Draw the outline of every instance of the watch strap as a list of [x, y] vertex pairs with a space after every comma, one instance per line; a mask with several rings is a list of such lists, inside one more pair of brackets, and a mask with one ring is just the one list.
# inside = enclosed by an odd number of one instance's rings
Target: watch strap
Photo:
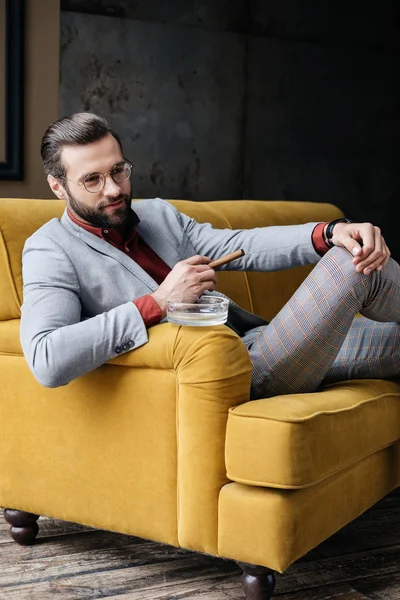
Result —
[[340, 222], [350, 223], [353, 222], [349, 219], [345, 217], [341, 218], [339, 218], [332, 221], [328, 223], [325, 234], [327, 242], [330, 247], [333, 247], [334, 245], [332, 241], [333, 231], [336, 224]]

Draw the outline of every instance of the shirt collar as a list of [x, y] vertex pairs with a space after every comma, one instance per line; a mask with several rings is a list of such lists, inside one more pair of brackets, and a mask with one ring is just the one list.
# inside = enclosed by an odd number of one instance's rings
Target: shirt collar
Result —
[[[86, 223], [78, 219], [72, 212], [68, 206], [67, 211], [69, 217], [73, 222], [87, 231], [101, 238], [104, 238], [104, 233], [108, 233], [108, 228], [99, 227]], [[119, 228], [110, 228], [110, 231], [115, 231], [123, 238], [128, 237], [136, 227], [140, 221], [140, 220], [136, 213], [131, 209], [130, 217], [128, 223], [125, 233]]]

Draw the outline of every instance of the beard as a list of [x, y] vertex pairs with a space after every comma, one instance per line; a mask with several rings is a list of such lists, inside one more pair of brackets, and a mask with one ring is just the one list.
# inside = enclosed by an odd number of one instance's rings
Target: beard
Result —
[[[105, 200], [95, 207], [89, 207], [78, 200], [71, 195], [69, 189], [66, 190], [70, 207], [76, 215], [93, 226], [110, 229], [115, 228], [122, 228], [126, 226], [130, 223], [133, 214], [131, 208], [131, 193], [127, 194], [121, 194], [116, 198], [110, 198]], [[122, 200], [123, 205], [113, 211], [109, 215], [104, 208]]]

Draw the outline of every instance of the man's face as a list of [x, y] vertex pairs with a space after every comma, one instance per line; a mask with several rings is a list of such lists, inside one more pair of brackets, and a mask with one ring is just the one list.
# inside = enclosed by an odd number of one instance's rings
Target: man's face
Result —
[[131, 185], [129, 179], [122, 183], [116, 183], [110, 175], [106, 175], [104, 187], [98, 192], [94, 193], [88, 192], [82, 183], [86, 176], [97, 173], [104, 174], [112, 170], [115, 165], [124, 161], [119, 145], [113, 136], [110, 134], [104, 138], [93, 143], [81, 146], [67, 146], [62, 150], [61, 159], [66, 171], [66, 180], [62, 185], [49, 175], [49, 184], [58, 197], [65, 199], [71, 211], [82, 221], [103, 228], [112, 228], [124, 226], [128, 223], [131, 210]]

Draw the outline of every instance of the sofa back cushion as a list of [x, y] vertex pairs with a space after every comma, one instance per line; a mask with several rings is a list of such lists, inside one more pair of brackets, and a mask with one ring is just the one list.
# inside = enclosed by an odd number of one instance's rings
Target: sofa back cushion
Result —
[[[21, 257], [25, 240], [47, 221], [61, 216], [65, 207], [64, 202], [59, 200], [7, 199], [0, 199], [0, 287], [1, 291], [0, 320], [19, 319], [22, 300], [22, 274]], [[182, 212], [201, 222], [210, 222], [217, 228], [245, 228], [302, 223], [313, 221], [328, 221], [343, 215], [338, 208], [330, 204], [284, 201], [251, 201], [245, 200], [202, 202], [171, 200], [172, 204]], [[269, 319], [280, 309], [304, 278], [311, 267], [302, 267], [283, 272], [259, 273], [220, 272], [218, 290], [226, 294], [244, 308]]]
[[22, 302], [22, 270], [21, 257], [25, 240], [46, 222], [55, 217], [60, 217], [65, 207], [64, 202], [59, 200], [36, 200], [11, 198], [13, 199], [0, 199], [0, 287], [2, 300], [0, 304], [0, 320], [20, 318], [20, 306]]

